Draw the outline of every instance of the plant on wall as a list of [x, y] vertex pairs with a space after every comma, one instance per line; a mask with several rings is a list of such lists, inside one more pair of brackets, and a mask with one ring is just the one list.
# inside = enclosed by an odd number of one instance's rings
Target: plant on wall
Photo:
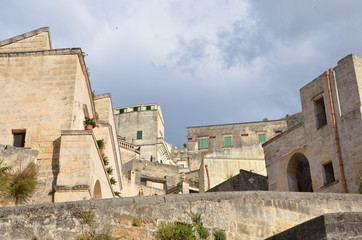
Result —
[[112, 167], [108, 167], [106, 170], [109, 175], [112, 175], [113, 173], [113, 168]]
[[114, 185], [118, 182], [112, 177], [110, 178], [110, 182], [113, 186]]
[[85, 117], [84, 124], [84, 126], [91, 125], [94, 127], [92, 128], [96, 127], [96, 120], [92, 118]]
[[98, 141], [97, 139], [97, 144], [99, 148], [100, 149], [105, 148], [105, 143], [104, 139], [99, 139]]
[[362, 194], [362, 176], [360, 177], [359, 178], [359, 193]]
[[109, 163], [108, 157], [104, 154], [100, 155], [102, 156], [102, 160], [103, 160], [105, 166], [106, 164], [106, 167]]
[[13, 201], [16, 205], [26, 203], [31, 196], [35, 192], [38, 181], [37, 182], [38, 175], [38, 167], [33, 163], [29, 163], [24, 169], [20, 169], [14, 172], [11, 172], [11, 168], [8, 166], [2, 166], [2, 162], [0, 162], [0, 199], [4, 201]]

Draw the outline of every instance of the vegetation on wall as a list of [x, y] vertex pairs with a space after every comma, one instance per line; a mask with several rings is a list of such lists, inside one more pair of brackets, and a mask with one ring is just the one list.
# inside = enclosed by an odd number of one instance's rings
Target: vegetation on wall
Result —
[[38, 176], [38, 167], [33, 163], [29, 163], [24, 169], [20, 169], [14, 172], [13, 172], [9, 166], [3, 166], [2, 162], [0, 162], [0, 201], [13, 201], [16, 205], [26, 203], [31, 196], [35, 192], [38, 182], [37, 180]]
[[105, 143], [104, 139], [99, 139], [98, 141], [97, 139], [97, 144], [99, 148], [100, 149], [105, 148]]
[[359, 193], [362, 194], [362, 176], [360, 177], [359, 178]]

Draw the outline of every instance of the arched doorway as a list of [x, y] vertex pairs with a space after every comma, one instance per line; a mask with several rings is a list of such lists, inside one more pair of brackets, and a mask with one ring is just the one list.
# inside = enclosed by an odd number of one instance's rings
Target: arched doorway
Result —
[[313, 192], [312, 182], [309, 164], [309, 162], [305, 155], [301, 153], [295, 153], [291, 158], [288, 164], [287, 171], [288, 183], [289, 189], [290, 191], [307, 192]]
[[97, 180], [94, 187], [93, 195], [93, 199], [101, 199], [102, 197], [101, 186], [99, 180]]

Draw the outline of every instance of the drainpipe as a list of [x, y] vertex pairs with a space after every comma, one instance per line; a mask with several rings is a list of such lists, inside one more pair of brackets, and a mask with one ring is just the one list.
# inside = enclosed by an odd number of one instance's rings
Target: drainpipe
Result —
[[210, 188], [210, 178], [209, 173], [208, 166], [206, 163], [205, 167], [208, 181], [208, 186], [207, 190], [211, 189]]
[[344, 171], [344, 167], [341, 152], [341, 148], [339, 140], [336, 118], [334, 109], [334, 105], [332, 93], [331, 88], [330, 71], [325, 71], [325, 76], [327, 84], [329, 99], [331, 113], [332, 119], [333, 130], [335, 139], [335, 143], [339, 164], [341, 179], [344, 193], [348, 193], [346, 181]]

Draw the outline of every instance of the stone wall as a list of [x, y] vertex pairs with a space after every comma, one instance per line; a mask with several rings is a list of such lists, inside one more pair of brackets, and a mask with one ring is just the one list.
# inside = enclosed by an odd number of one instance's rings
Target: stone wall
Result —
[[[204, 227], [226, 229], [227, 240], [248, 239], [263, 239], [290, 228], [296, 225], [326, 213], [353, 211], [362, 211], [362, 195], [299, 193], [272, 192], [225, 192], [221, 193], [215, 193], [180, 195], [174, 195], [97, 200], [29, 206], [0, 208], [0, 235], [2, 240], [19, 239], [30, 240], [34, 235], [40, 239], [71, 239], [86, 229], [92, 229], [99, 233], [107, 233], [120, 237], [137, 240], [146, 239], [154, 240], [154, 233], [157, 229], [158, 224], [164, 221], [179, 221], [190, 222], [190, 217], [185, 211], [202, 214]], [[81, 212], [91, 211], [95, 213], [95, 222], [89, 226], [82, 224]], [[132, 220], [135, 216], [142, 222], [140, 227], [132, 226]]]
[[237, 175], [230, 178], [216, 186], [215, 186], [207, 191], [208, 192], [213, 192], [238, 191], [247, 191], [264, 190], [268, 190], [268, 184], [267, 177], [252, 172], [246, 171], [241, 169], [240, 171]]
[[27, 165], [32, 162], [36, 164], [37, 160], [38, 151], [30, 149], [20, 148], [7, 145], [4, 145], [0, 144], [0, 163], [4, 166], [11, 166], [12, 170], [15, 170], [20, 169], [27, 166]]

